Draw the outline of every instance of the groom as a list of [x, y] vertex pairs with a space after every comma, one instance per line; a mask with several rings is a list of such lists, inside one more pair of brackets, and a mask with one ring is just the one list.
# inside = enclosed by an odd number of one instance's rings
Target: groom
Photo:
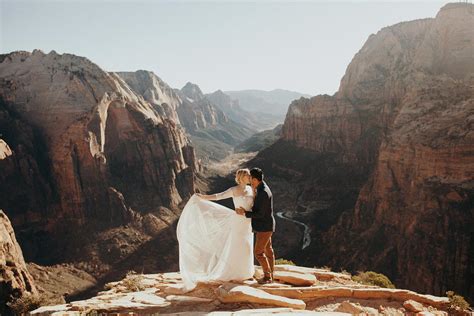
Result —
[[272, 193], [269, 187], [263, 180], [264, 175], [261, 169], [257, 168], [250, 169], [250, 177], [251, 185], [255, 193], [255, 197], [254, 204], [251, 211], [246, 211], [242, 208], [237, 208], [236, 212], [241, 215], [251, 218], [252, 227], [256, 237], [256, 241], [254, 250], [255, 256], [262, 268], [264, 273], [264, 278], [257, 280], [259, 284], [273, 283], [274, 260], [275, 262], [274, 252], [272, 246], [272, 235], [275, 230], [275, 220], [273, 214], [273, 202]]

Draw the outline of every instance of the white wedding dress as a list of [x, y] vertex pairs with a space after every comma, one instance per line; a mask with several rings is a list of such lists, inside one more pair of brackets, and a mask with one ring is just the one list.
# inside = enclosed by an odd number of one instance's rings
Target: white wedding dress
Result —
[[[184, 208], [177, 225], [177, 236], [179, 244], [179, 266], [184, 285], [184, 290], [189, 291], [195, 288], [198, 282], [241, 280], [251, 278], [254, 274], [253, 243], [253, 236], [250, 218], [237, 214], [234, 210], [193, 195]], [[217, 200], [232, 198], [236, 208], [243, 207], [246, 211], [250, 211], [253, 204], [253, 193], [251, 187], [247, 186], [242, 196], [237, 196], [237, 186], [217, 194]]]

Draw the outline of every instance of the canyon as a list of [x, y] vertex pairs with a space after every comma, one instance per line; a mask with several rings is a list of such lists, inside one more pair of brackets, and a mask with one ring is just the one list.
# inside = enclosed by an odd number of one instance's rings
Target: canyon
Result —
[[[173, 89], [154, 73], [149, 71], [141, 70], [135, 72], [118, 72], [117, 74], [135, 91], [153, 106], [160, 113], [182, 127], [193, 144], [198, 159], [206, 164], [212, 161], [219, 161], [231, 153], [233, 147], [249, 137], [255, 132], [252, 125], [240, 120], [233, 114], [240, 111], [238, 102], [228, 99], [215, 99], [211, 97], [219, 93], [204, 95], [199, 86], [190, 82], [180, 89]], [[224, 101], [231, 106], [223, 106]]]
[[[335, 271], [376, 271], [387, 275], [397, 287], [442, 296], [450, 289], [474, 302], [474, 4], [452, 3], [444, 6], [434, 18], [404, 22], [389, 26], [370, 36], [348, 66], [335, 95], [310, 96], [282, 90], [272, 91], [292, 104], [280, 104], [268, 93], [256, 90], [203, 93], [198, 85], [190, 82], [180, 89], [172, 88], [152, 71], [108, 72], [86, 58], [69, 54], [18, 51], [0, 56], [0, 210], [2, 242], [14, 257], [4, 259], [2, 289], [8, 284], [7, 292], [38, 294], [36, 282], [43, 293], [62, 297], [57, 303], [82, 300], [96, 294], [108, 283], [113, 289], [97, 296], [116, 294], [121, 279], [132, 269], [164, 288], [157, 299], [162, 307], [179, 305], [178, 311], [188, 310], [172, 300], [197, 301], [193, 298], [168, 297], [179, 279], [177, 274], [153, 274], [178, 270], [178, 254], [175, 225], [184, 204], [196, 190], [218, 192], [233, 184], [233, 171], [240, 166], [261, 167], [273, 192], [278, 224], [274, 242], [278, 259], [283, 257], [305, 266], [329, 266]], [[340, 273], [297, 267], [300, 274], [331, 275], [338, 282], [320, 283], [321, 287], [349, 286], [351, 295], [359, 286]], [[76, 287], [66, 287], [53, 275], [65, 275]], [[281, 284], [271, 293], [294, 293]], [[230, 310], [244, 309], [250, 303], [244, 300]], [[213, 308], [224, 308], [216, 297], [212, 296]], [[218, 288], [213, 285], [202, 289], [207, 295]], [[218, 284], [220, 291], [230, 291], [229, 285]], [[395, 308], [403, 312], [403, 306], [397, 303]], [[77, 308], [72, 304], [58, 308]], [[52, 294], [53, 287], [62, 289]]]
[[[209, 160], [218, 160], [229, 154], [235, 146], [256, 131], [229, 118], [230, 108], [225, 107], [225, 102], [234, 104], [233, 109], [239, 110], [238, 102], [225, 96], [214, 103], [209, 100], [223, 92], [205, 96], [197, 85], [188, 82], [182, 89], [174, 89], [152, 72], [140, 70], [135, 72], [107, 72], [86, 58], [70, 54], [44, 53], [39, 49], [32, 52], [18, 51], [0, 56], [0, 206], [11, 221], [18, 243], [22, 247], [21, 270], [26, 261], [35, 275], [67, 275], [77, 286], [68, 286], [59, 282], [49, 285], [48, 289], [59, 288], [48, 295], [61, 297], [67, 293], [72, 295], [68, 299], [96, 292], [108, 281], [124, 276], [130, 269], [139, 269], [144, 272], [163, 271], [177, 268], [177, 241], [174, 233], [176, 221], [183, 205], [196, 190], [206, 185], [202, 173]], [[86, 281], [78, 282], [83, 275]]]
[[[172, 234], [165, 233], [177, 218], [183, 203], [194, 193], [196, 186], [196, 175], [200, 167], [193, 147], [183, 128], [178, 124], [170, 102], [150, 103], [130, 88], [119, 75], [106, 72], [86, 58], [68, 54], [46, 53], [36, 50], [31, 53], [20, 51], [0, 56], [0, 126], [2, 158], [0, 162], [0, 206], [10, 218], [26, 261], [42, 265], [50, 265], [68, 262], [98, 278], [110, 272], [123, 274], [139, 262], [142, 268], [160, 269], [173, 264], [174, 259], [155, 256], [154, 251], [174, 248], [175, 241]], [[129, 257], [147, 247], [154, 249], [138, 257]]]
[[473, 4], [452, 3], [443, 7], [435, 18], [403, 22], [383, 29], [371, 36], [349, 64], [336, 94], [302, 98], [292, 102], [282, 128], [282, 136], [276, 143], [259, 153], [248, 165], [259, 165], [267, 171], [269, 182], [274, 182], [275, 208], [292, 214], [293, 218], [307, 224], [311, 229], [312, 242], [306, 249], [288, 255], [301, 264], [329, 265], [334, 268], [352, 271], [374, 270], [385, 274], [399, 287], [440, 295], [451, 289], [474, 300], [474, 221], [474, 159], [474, 55]]

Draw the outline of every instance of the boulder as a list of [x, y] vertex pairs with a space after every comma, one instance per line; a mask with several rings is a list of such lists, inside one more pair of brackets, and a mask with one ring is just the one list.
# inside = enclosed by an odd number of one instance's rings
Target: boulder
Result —
[[293, 272], [285, 271], [275, 271], [274, 274], [274, 279], [280, 281], [294, 285], [299, 286], [309, 286], [313, 285], [316, 281], [316, 277], [314, 275], [306, 273], [305, 274]]
[[342, 312], [346, 312], [351, 314], [352, 315], [358, 315], [364, 312], [364, 310], [360, 305], [352, 303], [348, 301], [343, 301], [336, 310], [337, 311]]
[[260, 289], [242, 285], [236, 285], [228, 283], [221, 286], [217, 289], [217, 295], [219, 300], [225, 303], [251, 303], [292, 308], [297, 309], [305, 309], [306, 305], [301, 299], [293, 299], [268, 293]]
[[338, 278], [345, 280], [351, 280], [350, 274], [333, 272], [325, 269], [312, 268], [296, 266], [292, 265], [282, 264], [284, 265], [275, 265], [275, 271], [286, 271], [298, 273], [303, 274], [312, 274], [318, 279], [322, 280], [327, 281]]
[[404, 302], [403, 305], [408, 311], [413, 312], [420, 312], [424, 310], [424, 308], [422, 304], [417, 302], [413, 300], [408, 300]]

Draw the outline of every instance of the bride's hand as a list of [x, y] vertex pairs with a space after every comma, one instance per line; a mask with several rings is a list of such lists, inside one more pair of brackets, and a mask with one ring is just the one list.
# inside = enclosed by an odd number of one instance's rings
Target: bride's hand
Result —
[[238, 215], [244, 215], [245, 213], [245, 209], [241, 207], [240, 207], [235, 210]]

